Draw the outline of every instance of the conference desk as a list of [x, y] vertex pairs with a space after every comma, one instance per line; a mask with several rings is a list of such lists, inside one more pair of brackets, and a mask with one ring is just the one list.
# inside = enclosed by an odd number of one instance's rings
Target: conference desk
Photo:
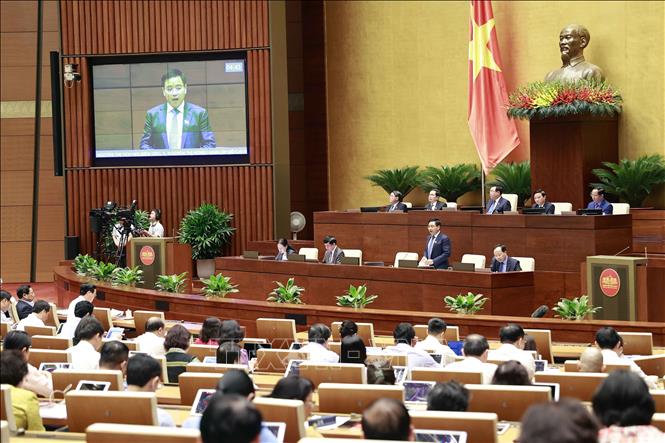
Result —
[[488, 299], [481, 313], [489, 314], [529, 316], [535, 308], [533, 301], [533, 272], [498, 273], [451, 271], [447, 270], [395, 268], [387, 266], [327, 265], [317, 263], [246, 259], [238, 257], [216, 258], [216, 272], [220, 272], [241, 288], [243, 299], [264, 300], [276, 286], [276, 281], [284, 283], [293, 276], [297, 285], [305, 288], [302, 298], [306, 304], [336, 305], [336, 296], [342, 296], [351, 285], [367, 284], [368, 295], [375, 294], [379, 296], [370, 306], [377, 309], [395, 309], [413, 311], [445, 311], [444, 296], [470, 292], [484, 294]]
[[331, 211], [314, 213], [314, 245], [321, 250], [323, 238], [327, 235], [334, 235], [340, 248], [359, 249], [363, 250], [363, 260], [393, 263], [396, 252], [401, 251], [423, 253], [426, 243], [428, 219], [436, 217], [442, 221], [442, 232], [451, 239], [452, 247], [451, 261], [460, 261], [463, 253], [486, 255], [488, 268], [495, 244], [502, 243], [508, 246], [509, 255], [535, 258], [537, 270], [579, 272], [580, 263], [585, 261], [587, 256], [604, 254], [612, 255], [632, 245], [632, 215], [594, 216], [532, 215], [510, 215], [506, 214], [488, 215], [464, 211], [412, 211], [405, 213], [371, 213]]

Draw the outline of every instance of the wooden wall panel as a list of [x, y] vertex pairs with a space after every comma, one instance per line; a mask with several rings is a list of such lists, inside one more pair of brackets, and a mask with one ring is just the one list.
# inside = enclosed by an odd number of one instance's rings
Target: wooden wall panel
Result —
[[175, 52], [254, 48], [269, 46], [268, 17], [268, 2], [256, 0], [232, 1], [195, 1], [191, 0], [159, 1], [148, 0], [138, 1], [81, 1], [61, 0], [61, 11], [63, 55], [73, 55]]

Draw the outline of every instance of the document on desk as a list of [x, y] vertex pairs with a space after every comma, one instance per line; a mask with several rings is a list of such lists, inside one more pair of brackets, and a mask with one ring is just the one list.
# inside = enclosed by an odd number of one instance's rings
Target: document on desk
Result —
[[63, 420], [67, 418], [67, 412], [65, 402], [61, 403], [46, 403], [40, 404], [40, 415], [42, 419], [61, 419]]

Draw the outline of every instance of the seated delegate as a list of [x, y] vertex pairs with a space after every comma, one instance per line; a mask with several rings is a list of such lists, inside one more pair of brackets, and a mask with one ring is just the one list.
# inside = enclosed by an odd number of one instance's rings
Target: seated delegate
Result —
[[590, 194], [592, 201], [587, 205], [587, 209], [601, 209], [604, 215], [609, 215], [613, 214], [613, 208], [612, 204], [608, 202], [605, 198], [605, 191], [602, 187], [597, 187], [592, 190]]
[[533, 197], [534, 204], [533, 204], [532, 208], [542, 208], [545, 210], [545, 214], [554, 214], [555, 210], [555, 206], [551, 203], [547, 201], [547, 197], [545, 191], [541, 189], [539, 189], [534, 192]]

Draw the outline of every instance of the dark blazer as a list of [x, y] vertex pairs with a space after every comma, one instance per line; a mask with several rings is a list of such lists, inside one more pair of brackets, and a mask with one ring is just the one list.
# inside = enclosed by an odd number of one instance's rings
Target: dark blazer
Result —
[[[600, 204], [600, 209], [602, 209], [604, 215], [605, 214], [613, 214], [613, 205], [606, 200], [604, 198]], [[594, 201], [591, 201], [587, 206], [588, 209], [592, 209], [596, 208], [596, 205]]]
[[20, 321], [28, 316], [33, 312], [33, 308], [30, 304], [23, 300], [19, 300], [16, 305], [16, 308]]
[[400, 211], [406, 211], [409, 209], [408, 208], [405, 203], [399, 202], [396, 205], [394, 210], [391, 210], [391, 209], [393, 205], [390, 205], [390, 204], [385, 207], [385, 211], [387, 212]]
[[432, 209], [432, 204], [428, 202], [426, 206], [425, 205], [425, 210], [440, 210], [445, 207], [447, 207], [447, 204], [444, 202], [437, 201], [434, 209]]
[[[290, 246], [287, 246], [287, 248], [286, 252], [287, 256], [295, 253], [296, 252], [295, 249]], [[276, 261], [283, 260], [283, 253], [281, 252], [277, 254], [275, 258]]]
[[341, 263], [341, 259], [345, 256], [343, 250], [342, 250], [338, 247], [333, 251], [334, 253], [332, 260], [330, 260], [330, 256], [331, 252], [330, 251], [326, 251], [324, 255], [323, 262], [323, 263], [332, 264], [339, 264]]
[[432, 248], [431, 256], [428, 256], [428, 247], [431, 236], [428, 236], [426, 242], [423, 256], [433, 260], [433, 267], [437, 269], [447, 269], [449, 265], [448, 260], [451, 253], [451, 243], [449, 238], [440, 231], [434, 241]]
[[[519, 261], [513, 258], [508, 256], [507, 259], [506, 272], [521, 271], [521, 269]], [[493, 272], [500, 272], [501, 263], [494, 258], [492, 259], [491, 270]]]
[[[511, 211], [511, 205], [510, 201], [502, 197], [500, 197], [497, 201], [496, 205], [492, 213], [493, 214], [498, 213], [502, 213], [506, 211]], [[492, 202], [492, 200], [487, 201], [486, 209], [486, 213], [488, 212], [491, 206]]]
[[[551, 203], [549, 202], [545, 202], [545, 203], [542, 207], [546, 208], [545, 209], [545, 214], [554, 214], [555, 210], [555, 206]], [[531, 207], [536, 208], [538, 208], [542, 206], [535, 204]]]
[[[184, 107], [182, 138], [181, 139], [181, 149], [210, 148], [216, 148], [215, 136], [209, 125], [208, 113], [205, 109], [193, 104], [185, 102]], [[147, 110], [143, 135], [140, 144], [140, 149], [168, 149], [168, 137], [166, 129], [166, 122], [167, 104], [165, 103]]]

